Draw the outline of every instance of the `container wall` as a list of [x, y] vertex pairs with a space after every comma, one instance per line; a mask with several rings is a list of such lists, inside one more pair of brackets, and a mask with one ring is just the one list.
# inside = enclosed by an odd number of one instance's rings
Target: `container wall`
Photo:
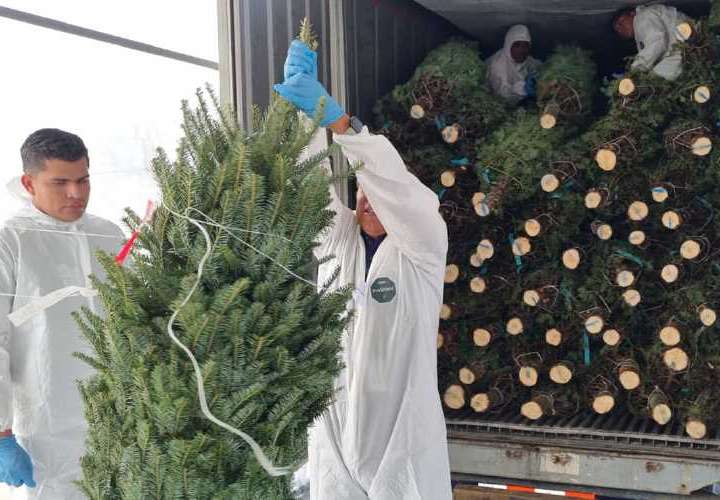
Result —
[[[303, 17], [309, 17], [321, 41], [319, 51], [319, 78], [348, 111], [369, 122], [375, 100], [411, 75], [414, 68], [428, 52], [456, 31], [448, 22], [410, 0], [218, 0], [220, 17], [221, 75], [221, 95], [238, 113], [241, 123], [248, 127], [253, 105], [265, 108], [269, 101], [272, 84], [281, 81], [284, 61], [288, 45], [295, 36]], [[339, 67], [331, 68], [330, 59]]]
[[451, 24], [412, 1], [402, 0], [342, 0], [344, 27], [344, 42], [347, 91], [347, 108], [350, 113], [358, 115], [363, 121], [369, 122], [372, 118], [372, 107], [377, 99], [388, 92], [397, 84], [406, 81], [428, 52], [457, 31]]

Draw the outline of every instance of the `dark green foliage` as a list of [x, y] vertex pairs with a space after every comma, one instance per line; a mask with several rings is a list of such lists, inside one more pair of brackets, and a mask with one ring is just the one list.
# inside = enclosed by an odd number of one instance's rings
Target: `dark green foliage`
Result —
[[[97, 369], [97, 375], [81, 386], [90, 428], [81, 488], [92, 499], [290, 499], [289, 476], [272, 478], [263, 470], [244, 441], [207, 420], [201, 413], [195, 376], [189, 358], [172, 343], [166, 332], [167, 322], [196, 281], [199, 261], [207, 250], [204, 237], [194, 225], [169, 210], [199, 220], [209, 231], [213, 246], [198, 289], [179, 315], [174, 327], [177, 337], [191, 349], [202, 369], [209, 407], [215, 416], [254, 437], [276, 466], [297, 465], [306, 454], [306, 428], [333, 399], [333, 380], [340, 368], [338, 357], [346, 293], [317, 293], [312, 285], [292, 277], [281, 265], [301, 276], [312, 275], [311, 252], [318, 234], [330, 224], [328, 179], [318, 167], [319, 157], [300, 164], [297, 159], [313, 133], [301, 125], [294, 109], [284, 100], [275, 99], [265, 117], [257, 122], [252, 136], [236, 128], [229, 117], [213, 118], [201, 94], [195, 111], [184, 104], [184, 136], [173, 163], [160, 150], [152, 166], [163, 200], [151, 223], [142, 229], [132, 264], [121, 268], [107, 255], [99, 256], [109, 276], [106, 282], [95, 282], [108, 317], [104, 320], [85, 310], [78, 320], [95, 353], [82, 358]], [[139, 225], [138, 216], [130, 212], [127, 222], [133, 229]]]
[[[448, 225], [450, 243], [447, 262], [459, 268], [459, 278], [446, 284], [445, 301], [451, 316], [441, 321], [438, 355], [440, 394], [452, 386], [463, 386], [466, 406], [461, 410], [446, 409], [449, 417], [479, 416], [471, 409], [472, 397], [502, 385], [503, 408], [518, 408], [535, 396], [551, 396], [555, 416], [588, 410], [598, 396], [613, 396], [615, 413], [629, 412], [649, 417], [654, 403], [667, 402], [677, 419], [699, 418], [715, 431], [719, 393], [715, 379], [720, 361], [719, 324], [702, 325], [699, 312], [704, 307], [720, 310], [720, 266], [716, 263], [720, 241], [720, 138], [718, 134], [720, 70], [712, 36], [718, 36], [717, 20], [695, 22], [692, 40], [677, 47], [685, 59], [684, 72], [676, 82], [669, 82], [647, 73], [629, 73], [636, 91], [625, 97], [618, 94], [619, 81], [612, 82], [608, 109], [591, 109], [598, 83], [589, 54], [573, 47], [559, 47], [540, 72], [538, 104], [541, 114], [564, 100], [565, 93], [578, 94], [576, 114], [559, 112], [556, 127], [543, 130], [537, 113], [520, 108], [492, 132], [463, 138], [475, 141], [475, 151], [463, 155], [474, 161], [474, 172], [465, 165], [454, 168], [456, 183], [439, 192], [442, 213]], [[437, 188], [437, 175], [453, 157], [425, 138], [415, 143], [414, 129], [405, 128], [402, 143], [410, 167], [415, 170], [420, 158], [432, 158], [436, 174], [418, 173], [426, 183]], [[674, 370], [663, 360], [670, 347], [660, 342], [659, 331], [670, 324], [680, 329], [679, 347], [688, 355], [689, 368]], [[551, 382], [549, 371], [560, 362], [572, 367], [573, 377], [567, 386]], [[488, 368], [481, 380], [467, 386], [461, 382], [460, 369], [482, 365]], [[631, 391], [622, 387], [618, 374], [629, 366], [640, 374], [640, 387]], [[539, 380], [535, 388], [522, 387], [517, 372], [523, 366], [538, 369]], [[695, 258], [683, 258], [680, 249], [688, 241], [698, 242], [701, 253]], [[492, 342], [486, 347], [472, 342], [477, 329], [492, 331]], [[575, 270], [562, 264], [566, 250], [575, 250], [581, 260]], [[679, 267], [679, 280], [667, 283], [661, 276], [666, 265]], [[607, 330], [618, 330], [621, 342], [611, 347], [602, 339]], [[693, 94], [704, 84], [711, 90], [708, 102], [696, 102]], [[682, 223], [668, 228], [662, 218], [669, 210], [677, 213]], [[555, 328], [563, 334], [559, 346], [550, 345], [545, 334]], [[523, 333], [510, 335], [507, 324], [513, 318], [522, 321]], [[586, 207], [586, 196], [592, 192], [600, 194], [600, 203], [593, 208]], [[692, 148], [702, 138], [711, 139], [711, 151]], [[493, 253], [480, 260], [483, 240], [491, 243]], [[531, 235], [526, 221], [537, 221], [540, 235]], [[636, 231], [644, 231], [644, 243], [630, 242]], [[480, 278], [486, 287], [479, 293], [470, 288]], [[639, 293], [640, 303], [632, 306], [629, 290]], [[544, 189], [548, 175], [557, 181], [557, 186]], [[607, 227], [613, 231], [608, 239], [599, 238]], [[631, 272], [629, 284], [618, 281]], [[596, 318], [604, 325], [595, 333]], [[517, 251], [528, 242], [530, 251]], [[657, 198], [664, 189], [668, 199]]]

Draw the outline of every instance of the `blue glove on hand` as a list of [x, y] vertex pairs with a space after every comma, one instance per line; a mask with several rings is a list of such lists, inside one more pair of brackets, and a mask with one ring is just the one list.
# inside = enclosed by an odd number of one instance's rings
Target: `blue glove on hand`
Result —
[[284, 66], [284, 79], [286, 80], [300, 73], [306, 74], [317, 80], [317, 53], [309, 48], [304, 42], [296, 39], [290, 44]]
[[536, 77], [531, 75], [532, 76], [528, 76], [525, 82], [525, 92], [528, 97], [534, 97], [537, 92], [537, 82]]
[[0, 483], [4, 482], [11, 486], [18, 487], [24, 485], [35, 488], [36, 484], [33, 478], [33, 468], [31, 460], [29, 456], [25, 450], [19, 446], [13, 435], [0, 439]]
[[344, 115], [344, 111], [337, 102], [329, 95], [324, 87], [315, 78], [303, 73], [298, 73], [286, 79], [284, 83], [280, 84], [275, 84], [273, 87], [277, 93], [311, 118], [314, 118], [318, 109], [320, 99], [324, 97], [324, 112], [319, 124], [324, 128], [335, 122]]

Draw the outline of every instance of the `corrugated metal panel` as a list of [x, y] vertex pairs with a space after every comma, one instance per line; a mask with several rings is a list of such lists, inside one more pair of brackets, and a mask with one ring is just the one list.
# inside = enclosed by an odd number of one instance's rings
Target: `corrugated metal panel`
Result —
[[[308, 15], [319, 36], [322, 44], [319, 50], [319, 78], [335, 95], [347, 95], [346, 110], [370, 122], [372, 107], [376, 99], [410, 76], [415, 67], [429, 51], [457, 31], [448, 22], [410, 0], [219, 0], [219, 13], [231, 19], [221, 20], [224, 32], [232, 34], [220, 42], [230, 55], [221, 65], [222, 94], [237, 110], [241, 123], [247, 128], [254, 104], [264, 109], [269, 102], [272, 84], [281, 81], [284, 61], [288, 45], [296, 34], [302, 18]], [[331, 82], [330, 56], [339, 64], [343, 64], [345, 82]], [[332, 26], [332, 32], [343, 34], [344, 46], [337, 46], [331, 35], [331, 11], [342, 13], [335, 22], [341, 22], [342, 26]]]
[[428, 52], [458, 31], [449, 23], [411, 0], [342, 0], [344, 9], [345, 53], [347, 73], [347, 109], [368, 123], [372, 118], [372, 107], [377, 99], [392, 89], [394, 85], [406, 81]]
[[319, 78], [327, 87], [331, 85], [329, 68], [330, 46], [330, 28], [329, 5], [332, 0], [225, 0], [228, 7], [224, 9], [231, 18], [232, 34], [230, 40], [225, 40], [224, 45], [230, 46], [233, 62], [227, 70], [232, 72], [232, 80], [224, 79], [226, 87], [230, 87], [234, 97], [232, 105], [236, 108], [241, 124], [249, 128], [253, 105], [263, 108], [267, 107], [270, 98], [272, 84], [282, 81], [284, 61], [289, 43], [296, 36], [302, 19], [308, 16], [322, 42], [319, 51]]

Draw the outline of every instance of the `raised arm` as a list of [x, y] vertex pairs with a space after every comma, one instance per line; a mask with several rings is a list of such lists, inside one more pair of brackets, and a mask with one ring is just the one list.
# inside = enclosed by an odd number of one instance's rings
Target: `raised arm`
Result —
[[[334, 139], [342, 148], [343, 152], [352, 164], [361, 166], [357, 174], [358, 182], [388, 234], [403, 253], [419, 266], [433, 273], [444, 267], [447, 249], [447, 231], [445, 223], [438, 211], [439, 203], [437, 196], [408, 171], [400, 155], [386, 137], [379, 135], [371, 135], [366, 126], [359, 134], [353, 135], [335, 133]], [[342, 132], [342, 127], [333, 126], [335, 132]]]

